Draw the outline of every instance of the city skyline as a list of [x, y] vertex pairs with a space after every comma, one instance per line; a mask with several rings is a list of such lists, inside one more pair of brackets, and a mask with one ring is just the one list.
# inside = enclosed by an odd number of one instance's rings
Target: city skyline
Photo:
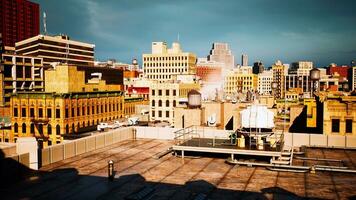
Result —
[[[348, 64], [355, 58], [356, 48], [355, 50], [356, 40], [352, 37], [356, 33], [356, 29], [352, 24], [356, 20], [355, 7], [354, 1], [344, 1], [340, 3], [332, 1], [305, 1], [291, 2], [277, 1], [269, 2], [258, 0], [250, 2], [232, 1], [217, 2], [196, 1], [192, 2], [184, 1], [167, 2], [161, 1], [150, 2], [138, 1], [108, 1], [104, 2], [79, 0], [73, 1], [50, 2], [39, 0], [33, 0], [41, 5], [41, 13], [47, 12], [47, 29], [49, 34], [66, 33], [73, 39], [96, 44], [95, 52], [97, 61], [112, 58], [129, 63], [134, 56], [142, 63], [141, 55], [150, 51], [151, 41], [167, 41], [168, 44], [179, 39], [185, 51], [196, 53], [199, 58], [207, 56], [213, 42], [228, 42], [235, 57], [240, 58], [241, 53], [247, 53], [251, 62], [262, 60], [268, 68], [276, 59], [288, 63], [300, 60], [309, 60], [314, 62], [316, 67], [325, 66], [334, 61], [339, 65]], [[241, 59], [236, 59], [235, 64], [241, 63]]]

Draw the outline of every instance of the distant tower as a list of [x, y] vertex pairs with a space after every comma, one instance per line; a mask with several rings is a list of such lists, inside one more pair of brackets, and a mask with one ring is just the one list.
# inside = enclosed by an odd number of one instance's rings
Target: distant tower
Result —
[[256, 74], [263, 73], [264, 69], [264, 65], [263, 64], [261, 61], [258, 61], [254, 63], [253, 66], [253, 73]]
[[248, 55], [246, 54], [242, 54], [241, 61], [241, 65], [244, 66], [248, 66]]

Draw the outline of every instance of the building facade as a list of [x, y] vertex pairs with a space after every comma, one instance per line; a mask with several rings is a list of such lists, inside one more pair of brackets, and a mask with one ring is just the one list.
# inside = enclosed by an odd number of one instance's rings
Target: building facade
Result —
[[0, 106], [10, 106], [10, 98], [12, 93], [28, 91], [44, 91], [44, 75], [42, 59], [43, 58], [39, 58], [27, 56], [23, 56], [6, 54], [2, 54], [1, 58], [2, 62], [0, 62], [1, 69], [0, 74], [0, 82], [2, 83], [0, 86]]
[[212, 48], [210, 51], [210, 53], [207, 58], [209, 62], [210, 61], [214, 61], [216, 62], [223, 63], [224, 64], [223, 69], [223, 71], [227, 71], [233, 68], [235, 64], [234, 57], [229, 47], [228, 43], [217, 43], [217, 42], [212, 44]]
[[57, 36], [39, 35], [35, 36], [27, 39], [16, 43], [16, 54], [21, 55], [35, 56], [43, 59], [43, 64], [48, 66], [52, 63], [59, 63], [70, 64], [80, 66], [94, 66], [94, 49], [95, 45], [87, 43], [70, 40], [68, 36], [62, 35]]
[[337, 66], [336, 64], [332, 64], [327, 67], [326, 72], [329, 75], [338, 76], [339, 78], [339, 82], [347, 82], [348, 80], [348, 74], [350, 67], [348, 66]]
[[281, 61], [277, 61], [273, 66], [272, 64], [273, 80], [273, 81], [277, 83], [277, 87], [274, 93], [275, 98], [279, 99], [284, 98], [286, 87], [285, 80], [288, 73], [288, 67], [285, 66], [287, 65], [283, 65]]
[[150, 80], [154, 80], [163, 81], [172, 80], [174, 75], [185, 74], [196, 74], [196, 60], [197, 58], [195, 54], [187, 52], [183, 52], [181, 48], [179, 43], [173, 43], [172, 48], [168, 50], [166, 42], [152, 42], [152, 52], [149, 54], [143, 54], [143, 62], [144, 76]]
[[150, 121], [164, 121], [169, 123], [174, 127], [174, 108], [181, 104], [187, 103], [187, 96], [189, 91], [194, 90], [200, 90], [200, 85], [195, 82], [188, 82], [175, 81], [171, 82], [161, 83], [157, 82], [151, 84], [150, 91]]
[[199, 76], [202, 81], [206, 83], [213, 82], [218, 82], [222, 80], [222, 69], [223, 63], [219, 63], [214, 61], [209, 61], [205, 58], [199, 58], [196, 67], [196, 75]]
[[[27, 137], [29, 136], [36, 137], [40, 147], [44, 147], [50, 145], [62, 142], [64, 137], [78, 137], [81, 133], [96, 129], [96, 125], [101, 122], [116, 119], [124, 116], [124, 95], [122, 81], [122, 71], [111, 71], [110, 73], [116, 73], [121, 81], [113, 82], [109, 82], [105, 80], [105, 76], [99, 77], [94, 76], [88, 79], [86, 74], [92, 74], [75, 66], [61, 65], [52, 70], [45, 71], [45, 92], [31, 92], [17, 93], [12, 95], [10, 103], [11, 109], [11, 124], [12, 122], [10, 141], [15, 142], [18, 137]], [[96, 71], [101, 71], [97, 68]]]
[[40, 31], [40, 9], [39, 4], [31, 2], [27, 0], [0, 0], [0, 17], [1, 21], [0, 26], [0, 32], [2, 36], [4, 46], [10, 46], [14, 47], [16, 42], [38, 35]]
[[256, 74], [263, 73], [264, 69], [264, 65], [263, 64], [261, 61], [258, 61], [254, 63], [253, 66], [253, 73]]
[[270, 70], [266, 71], [262, 71], [264, 72], [257, 74], [258, 78], [258, 85], [257, 89], [259, 94], [264, 94], [268, 95], [272, 93], [272, 87], [271, 87], [273, 80], [273, 72]]
[[240, 71], [236, 70], [232, 70], [226, 75], [224, 83], [224, 90], [225, 94], [229, 95], [233, 95], [239, 93], [246, 93], [249, 91], [256, 91], [257, 89], [258, 78], [256, 74], [250, 73], [241, 73]]
[[289, 71], [290, 74], [295, 74], [299, 76], [309, 76], [310, 74], [310, 70], [314, 69], [313, 68], [313, 62], [309, 61], [300, 61], [292, 63], [290, 68]]

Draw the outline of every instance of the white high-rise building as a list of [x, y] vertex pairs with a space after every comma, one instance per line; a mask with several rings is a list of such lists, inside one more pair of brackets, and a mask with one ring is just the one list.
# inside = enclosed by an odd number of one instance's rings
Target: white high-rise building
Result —
[[248, 55], [246, 54], [242, 54], [241, 59], [241, 65], [244, 66], [248, 66]]
[[273, 74], [272, 70], [267, 70], [269, 71], [263, 71], [263, 72], [258, 74], [258, 87], [257, 89], [259, 94], [271, 94], [272, 90], [271, 83], [272, 85], [273, 79]]
[[234, 56], [233, 56], [228, 44], [229, 43], [213, 43], [212, 48], [210, 51], [210, 55], [208, 55], [208, 61], [213, 61], [217, 62], [222, 63], [224, 64], [223, 71], [227, 71], [233, 68], [235, 64], [234, 60]]

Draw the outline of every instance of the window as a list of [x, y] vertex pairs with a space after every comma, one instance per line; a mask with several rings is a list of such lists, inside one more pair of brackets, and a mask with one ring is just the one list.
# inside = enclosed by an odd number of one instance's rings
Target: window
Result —
[[68, 118], [69, 116], [69, 109], [67, 107], [65, 110], [65, 118]]
[[158, 102], [158, 106], [161, 107], [162, 107], [162, 100], [159, 100]]
[[40, 135], [43, 135], [43, 124], [38, 124], [38, 131]]
[[169, 118], [169, 111], [166, 111], [166, 117]]
[[158, 90], [158, 96], [162, 96], [162, 90]]
[[166, 107], [169, 107], [169, 100], [166, 100]]
[[155, 117], [155, 111], [152, 111], [152, 117]]
[[176, 90], [174, 88], [173, 92], [173, 96], [176, 96]]
[[176, 100], [174, 100], [173, 103], [173, 107], [176, 107]]
[[14, 108], [14, 115], [12, 116], [17, 117], [18, 117], [18, 108]]
[[43, 118], [43, 109], [41, 108], [39, 108], [39, 113], [38, 114], [39, 118]]
[[75, 115], [75, 109], [73, 107], [71, 110], [71, 117], [74, 117]]
[[26, 133], [26, 124], [24, 122], [22, 125], [22, 133]]
[[49, 107], [47, 110], [47, 118], [52, 118], [52, 112], [50, 111], [52, 111]]
[[34, 108], [30, 108], [30, 117], [34, 117], [35, 113], [34, 115]]
[[26, 117], [26, 108], [22, 108], [22, 109], [21, 113], [22, 111], [21, 115], [22, 117]]
[[47, 134], [50, 135], [52, 134], [52, 128], [50, 124], [48, 124], [47, 127]]
[[337, 133], [339, 133], [340, 125], [340, 120], [338, 119], [332, 119], [332, 132]]
[[155, 90], [153, 88], [152, 90], [152, 94], [154, 97], [155, 93]]
[[152, 100], [152, 106], [155, 106], [155, 100]]
[[162, 117], [162, 111], [158, 111], [158, 117]]
[[14, 125], [14, 133], [18, 133], [18, 124], [16, 122]]
[[60, 118], [60, 109], [57, 108], [56, 111], [56, 118]]
[[30, 133], [33, 134], [35, 133], [35, 127], [34, 123], [31, 123], [30, 128]]
[[56, 125], [56, 135], [60, 135], [60, 126], [58, 125]]
[[170, 94], [169, 90], [166, 90], [166, 96], [169, 96], [169, 92]]
[[348, 133], [352, 133], [352, 119], [346, 119], [346, 129], [345, 127], [346, 131], [344, 132]]
[[77, 107], [77, 116], [80, 116], [80, 109], [81, 108]]

